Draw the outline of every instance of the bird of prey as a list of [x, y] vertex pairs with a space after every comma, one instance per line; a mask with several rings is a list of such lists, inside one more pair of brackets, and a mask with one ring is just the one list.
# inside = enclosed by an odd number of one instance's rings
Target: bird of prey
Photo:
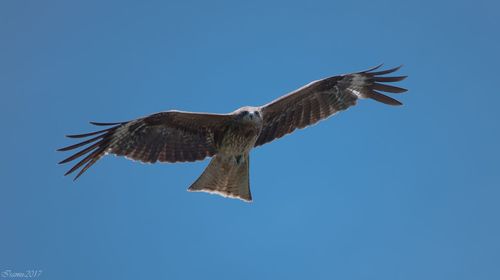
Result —
[[66, 151], [89, 145], [59, 163], [67, 163], [83, 156], [65, 175], [69, 174], [81, 168], [75, 180], [104, 155], [112, 154], [147, 163], [164, 162], [192, 162], [212, 157], [211, 161], [196, 181], [189, 187], [187, 191], [215, 193], [226, 197], [241, 199], [248, 202], [252, 200], [249, 184], [249, 152], [255, 147], [263, 145], [294, 131], [312, 125], [356, 104], [358, 99], [369, 98], [390, 105], [403, 105], [400, 102], [380, 92], [402, 93], [407, 90], [387, 83], [402, 81], [407, 76], [385, 76], [398, 70], [402, 66], [377, 72], [381, 65], [364, 71], [330, 77], [312, 82], [261, 107], [242, 107], [231, 113], [225, 114], [186, 112], [173, 110], [161, 112], [127, 122], [107, 123], [90, 122], [94, 125], [108, 127], [104, 129], [86, 134], [66, 135], [70, 138], [91, 138], [82, 142], [57, 150]]

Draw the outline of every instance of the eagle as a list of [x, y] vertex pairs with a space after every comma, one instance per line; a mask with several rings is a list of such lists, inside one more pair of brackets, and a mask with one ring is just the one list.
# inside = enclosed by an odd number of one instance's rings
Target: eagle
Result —
[[408, 76], [385, 76], [398, 70], [401, 66], [385, 70], [378, 69], [383, 65], [379, 65], [368, 70], [325, 78], [310, 83], [265, 105], [258, 107], [245, 106], [227, 114], [202, 113], [171, 110], [157, 113], [130, 121], [110, 123], [90, 122], [105, 129], [83, 134], [66, 135], [70, 138], [88, 138], [76, 144], [58, 149], [58, 151], [67, 151], [85, 147], [58, 163], [67, 163], [82, 157], [78, 162], [67, 171], [65, 176], [80, 169], [74, 179], [78, 178], [102, 157], [111, 154], [146, 163], [167, 162], [195, 162], [212, 156], [211, 161], [200, 176], [187, 190], [193, 192], [205, 192], [243, 200], [248, 202], [253, 201], [249, 184], [249, 154], [252, 149], [323, 120], [356, 104], [358, 99], [372, 99], [388, 105], [402, 105], [402, 103], [382, 93], [404, 93], [406, 89], [389, 84], [401, 81]]

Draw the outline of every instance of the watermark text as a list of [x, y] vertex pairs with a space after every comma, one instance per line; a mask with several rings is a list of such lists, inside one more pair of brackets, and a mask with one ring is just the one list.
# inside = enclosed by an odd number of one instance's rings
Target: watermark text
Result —
[[7, 269], [0, 272], [0, 277], [5, 278], [37, 278], [41, 276], [43, 272], [42, 270], [32, 270], [18, 271], [14, 271], [10, 269]]

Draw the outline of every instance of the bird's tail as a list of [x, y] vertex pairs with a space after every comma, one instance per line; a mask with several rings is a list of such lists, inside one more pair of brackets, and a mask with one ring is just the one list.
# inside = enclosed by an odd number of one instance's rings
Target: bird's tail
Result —
[[252, 201], [249, 185], [249, 154], [247, 153], [238, 156], [219, 154], [214, 156], [209, 164], [201, 175], [188, 189], [188, 191], [195, 192], [205, 192], [217, 194], [222, 196], [241, 199], [248, 202]]

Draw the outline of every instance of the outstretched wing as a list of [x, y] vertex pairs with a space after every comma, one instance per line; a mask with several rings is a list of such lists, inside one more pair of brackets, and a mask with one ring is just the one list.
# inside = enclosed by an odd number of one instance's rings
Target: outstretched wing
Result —
[[232, 117], [228, 115], [183, 112], [177, 111], [168, 111], [155, 114], [128, 122], [114, 123], [91, 123], [98, 126], [112, 126], [106, 129], [90, 133], [74, 135], [68, 135], [69, 138], [80, 138], [93, 137], [85, 141], [57, 150], [62, 151], [72, 150], [87, 145], [85, 148], [60, 162], [60, 164], [72, 161], [80, 157], [85, 156], [64, 175], [68, 175], [84, 165], [76, 176], [75, 180], [104, 155], [110, 153], [120, 156], [124, 156], [130, 159], [151, 163], [158, 161], [163, 162], [181, 162], [201, 160], [214, 155], [217, 151], [217, 141], [222, 128]]
[[377, 69], [382, 66], [380, 65], [365, 71], [331, 77], [313, 82], [289, 94], [275, 100], [261, 107], [264, 125], [259, 137], [256, 142], [255, 146], [263, 145], [292, 132], [298, 128], [302, 128], [316, 123], [321, 120], [325, 119], [338, 112], [346, 109], [356, 104], [357, 98], [370, 98], [389, 105], [403, 105], [400, 102], [379, 92], [402, 93], [406, 91], [405, 89], [386, 84], [386, 83], [402, 81], [406, 76], [386, 77], [382, 76], [396, 71], [402, 66], [387, 70], [374, 72]]

